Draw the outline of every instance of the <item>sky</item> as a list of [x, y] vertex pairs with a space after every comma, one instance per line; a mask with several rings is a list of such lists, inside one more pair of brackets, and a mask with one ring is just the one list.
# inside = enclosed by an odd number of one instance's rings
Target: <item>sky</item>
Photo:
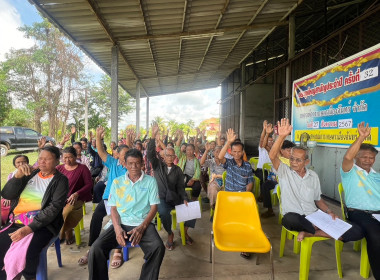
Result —
[[[219, 117], [219, 106], [217, 103], [220, 99], [221, 94], [219, 86], [218, 88], [173, 94], [157, 97], [153, 97], [149, 99], [149, 117], [150, 123], [155, 117], [159, 116], [167, 120], [175, 120], [180, 123], [184, 123], [191, 119], [197, 125], [203, 120], [214, 117]], [[0, 26], [4, 27], [0, 29], [0, 36], [1, 40], [0, 47], [0, 61], [4, 61], [6, 53], [12, 48], [16, 49], [27, 48], [33, 46], [33, 40], [25, 38], [22, 32], [18, 31], [17, 28], [26, 25], [30, 25], [34, 22], [39, 22], [43, 20], [35, 8], [35, 7], [25, 0], [0, 0]], [[100, 68], [87, 57], [85, 64], [85, 71], [91, 75], [95, 81], [99, 80], [102, 74], [104, 74]], [[141, 98], [140, 103], [140, 126], [145, 128], [146, 124], [146, 98]], [[136, 120], [136, 111], [124, 117], [119, 124], [119, 128], [123, 128], [130, 124], [135, 124]]]

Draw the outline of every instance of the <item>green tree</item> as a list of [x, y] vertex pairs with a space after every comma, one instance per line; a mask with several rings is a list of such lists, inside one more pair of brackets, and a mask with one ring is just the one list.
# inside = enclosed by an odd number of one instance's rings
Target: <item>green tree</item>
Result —
[[49, 136], [56, 136], [60, 123], [66, 121], [72, 93], [77, 88], [80, 81], [80, 73], [83, 67], [77, 48], [67, 41], [63, 35], [50, 23], [45, 19], [44, 21], [20, 28], [27, 38], [33, 38], [35, 42], [34, 46], [28, 49], [12, 50], [6, 56], [7, 61], [5, 63], [10, 74], [8, 80], [11, 92], [17, 98], [29, 106], [33, 112], [35, 127], [41, 133], [41, 119], [47, 111], [49, 123]]
[[8, 94], [8, 86], [6, 80], [7, 74], [3, 67], [3, 63], [0, 66], [0, 125], [2, 125], [4, 121], [7, 117], [12, 108], [11, 102], [10, 98]]
[[[103, 75], [98, 85], [94, 87], [90, 90], [89, 99], [89, 105], [91, 109], [100, 112], [99, 117], [101, 117], [108, 121], [111, 119], [111, 78], [107, 75]], [[128, 93], [119, 86], [118, 103], [118, 118], [119, 120], [130, 112], [134, 110], [134, 101]]]
[[26, 109], [16, 108], [10, 110], [8, 115], [4, 121], [3, 120], [3, 125], [6, 126], [17, 126], [30, 127], [30, 119], [32, 119], [32, 115], [31, 112]]

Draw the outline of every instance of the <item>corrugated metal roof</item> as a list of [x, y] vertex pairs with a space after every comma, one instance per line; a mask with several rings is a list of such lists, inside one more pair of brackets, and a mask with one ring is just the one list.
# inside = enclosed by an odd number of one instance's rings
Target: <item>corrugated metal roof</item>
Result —
[[278, 26], [287, 24], [286, 19], [302, 0], [265, 0], [259, 1], [247, 0], [142, 0], [30, 0], [38, 10], [50, 20], [102, 68], [109, 74], [111, 67], [111, 46], [119, 45], [119, 82], [131, 95], [135, 95], [137, 81], [141, 82], [142, 90], [149, 96], [154, 96], [193, 90], [216, 87]]

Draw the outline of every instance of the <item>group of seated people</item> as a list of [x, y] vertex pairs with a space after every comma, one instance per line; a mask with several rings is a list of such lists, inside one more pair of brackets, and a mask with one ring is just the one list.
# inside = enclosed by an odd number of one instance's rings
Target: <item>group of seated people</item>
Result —
[[[269, 192], [279, 183], [282, 197], [283, 224], [287, 229], [299, 231], [298, 240], [312, 236], [330, 237], [304, 218], [319, 209], [329, 214], [333, 219], [337, 218], [321, 197], [321, 189], [318, 175], [306, 167], [309, 163], [308, 151], [285, 139], [292, 130], [288, 119], [282, 119], [278, 124], [278, 138], [273, 140], [273, 126], [265, 120], [259, 146], [259, 161], [257, 169], [253, 170], [244, 151], [244, 145], [232, 129], [228, 129], [225, 137], [219, 133], [215, 141], [206, 142], [204, 132], [197, 130], [197, 135], [184, 141], [184, 133], [178, 130], [171, 140], [168, 135], [162, 135], [157, 124], [153, 124], [150, 138], [145, 137], [141, 140], [131, 131], [117, 143], [111, 141], [110, 150], [104, 145], [104, 128], [98, 127], [95, 135], [75, 141], [75, 126], [56, 147], [42, 142], [38, 159], [34, 165], [30, 165], [27, 156], [16, 156], [13, 162], [15, 169], [1, 192], [1, 207], [10, 214], [2, 217], [5, 223], [0, 232], [0, 267], [6, 267], [0, 273], [0, 278], [19, 279], [35, 279], [40, 251], [57, 237], [68, 245], [74, 242], [73, 229], [83, 217], [82, 204], [92, 200], [97, 205], [91, 218], [87, 253], [78, 260], [78, 265], [88, 265], [89, 279], [108, 279], [107, 259], [111, 250], [115, 249], [110, 266], [117, 269], [122, 263], [122, 248], [128, 241], [132, 246], [139, 245], [144, 253], [145, 262], [141, 271], [140, 279], [158, 279], [160, 268], [165, 252], [175, 249], [171, 212], [176, 205], [197, 201], [202, 189], [207, 193], [211, 208], [215, 208], [217, 192], [221, 190], [236, 192], [253, 191], [254, 173], [261, 181], [261, 198], [268, 211], [262, 214], [263, 219], [274, 215]], [[371, 131], [368, 125], [360, 124], [358, 128], [359, 136], [347, 151], [342, 163], [341, 174], [346, 196], [349, 222], [353, 225], [340, 239], [345, 242], [367, 238], [369, 260], [375, 278], [379, 279], [380, 222], [372, 218], [372, 213], [379, 213], [380, 198], [379, 175], [372, 169], [377, 151], [372, 145], [362, 143]], [[153, 222], [157, 212], [168, 235], [165, 245], [158, 234]], [[271, 162], [276, 178], [264, 180], [261, 169], [266, 162]], [[187, 230], [195, 227], [196, 219], [185, 222], [185, 244], [192, 245], [194, 241]], [[24, 242], [22, 251], [10, 248], [11, 243], [20, 241]], [[111, 219], [107, 228], [101, 234], [104, 217], [110, 215]], [[241, 252], [242, 258], [251, 258], [248, 252]], [[226, 171], [225, 182], [221, 179]], [[191, 188], [191, 192], [186, 192], [186, 188]], [[71, 138], [71, 146], [67, 143]]]

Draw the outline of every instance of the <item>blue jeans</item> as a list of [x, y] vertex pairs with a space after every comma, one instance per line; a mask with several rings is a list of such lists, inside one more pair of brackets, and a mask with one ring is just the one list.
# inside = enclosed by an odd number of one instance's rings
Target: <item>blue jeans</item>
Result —
[[[164, 228], [170, 236], [171, 233], [172, 235], [172, 221], [170, 213], [171, 211], [172, 210], [176, 208], [166, 203], [167, 202], [163, 199], [160, 199], [160, 204], [158, 204], [158, 209], [159, 215], [161, 219]], [[194, 219], [185, 222], [185, 227], [189, 227], [193, 228], [195, 227], [196, 219]]]

